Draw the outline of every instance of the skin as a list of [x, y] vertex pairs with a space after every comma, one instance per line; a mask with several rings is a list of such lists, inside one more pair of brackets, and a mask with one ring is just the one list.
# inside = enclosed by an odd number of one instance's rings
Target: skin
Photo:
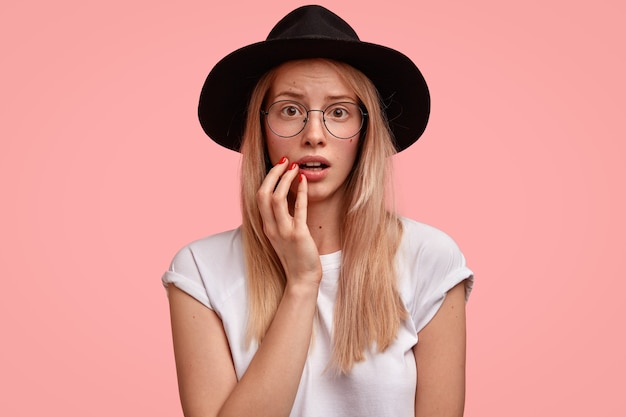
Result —
[[463, 417], [465, 398], [466, 324], [465, 307], [465, 284], [462, 282], [449, 291], [441, 307], [434, 317], [418, 334], [419, 341], [413, 349], [416, 358], [417, 378], [415, 417]]
[[[337, 139], [330, 134], [324, 126], [320, 112], [311, 112], [305, 130], [293, 138], [283, 138], [274, 134], [269, 128], [265, 128], [266, 139], [270, 161], [276, 165], [284, 156], [289, 161], [299, 161], [305, 157], [322, 157], [330, 163], [327, 176], [321, 181], [307, 181], [308, 224], [313, 238], [321, 254], [331, 253], [340, 249], [339, 231], [341, 222], [340, 209], [345, 193], [344, 183], [354, 164], [358, 149], [358, 135], [351, 139]], [[280, 100], [297, 100], [310, 109], [324, 109], [330, 104], [342, 101], [358, 102], [356, 96], [331, 66], [322, 61], [309, 60], [289, 62], [281, 66], [277, 73], [273, 85], [268, 93], [267, 104]], [[289, 189], [292, 195], [297, 193], [298, 182], [294, 181]]]
[[[169, 286], [169, 294], [172, 330], [181, 401], [185, 417], [237, 416], [288, 416], [294, 401], [310, 344], [319, 286], [322, 275], [319, 255], [340, 250], [339, 229], [341, 218], [339, 209], [345, 194], [344, 184], [356, 158], [359, 138], [345, 140], [333, 138], [324, 127], [319, 113], [312, 113], [310, 121], [299, 135], [288, 139], [277, 137], [266, 128], [268, 152], [274, 164], [257, 193], [257, 201], [264, 224], [264, 230], [282, 262], [287, 278], [286, 288], [271, 326], [243, 377], [237, 381], [222, 323], [216, 314], [174, 286]], [[462, 283], [449, 292], [440, 310], [433, 319], [419, 334], [419, 342], [414, 349], [418, 370], [418, 382], [416, 392], [416, 417], [436, 416], [443, 417], [461, 416], [463, 412], [465, 370], [465, 302]], [[280, 68], [270, 91], [268, 102], [295, 97], [310, 109], [320, 109], [342, 97], [356, 99], [332, 67], [319, 60], [289, 62]], [[310, 155], [324, 157], [331, 165], [323, 179], [309, 182], [298, 165], [292, 163]]]

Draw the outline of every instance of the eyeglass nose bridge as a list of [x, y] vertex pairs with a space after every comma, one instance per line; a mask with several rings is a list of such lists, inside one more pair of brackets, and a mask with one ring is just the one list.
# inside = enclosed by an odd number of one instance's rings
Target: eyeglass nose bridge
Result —
[[305, 107], [306, 112], [306, 116], [303, 121], [303, 125], [301, 131], [300, 129], [300, 133], [305, 130], [308, 124], [310, 117], [309, 118], [309, 113], [314, 112], [320, 112], [322, 117], [321, 119], [323, 128], [324, 129], [329, 133], [334, 136], [335, 135], [331, 132], [326, 123], [325, 114], [325, 110], [317, 109], [306, 109]]
[[303, 121], [303, 129], [305, 128], [309, 120], [309, 113], [312, 112], [320, 112], [322, 115], [322, 121], [325, 128], [328, 129], [327, 125], [326, 127], [325, 110], [314, 109], [308, 110], [310, 109], [306, 109], [306, 116]]

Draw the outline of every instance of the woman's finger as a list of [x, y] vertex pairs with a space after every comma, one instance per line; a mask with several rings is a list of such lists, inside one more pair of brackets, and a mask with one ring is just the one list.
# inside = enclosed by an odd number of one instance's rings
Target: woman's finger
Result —
[[287, 168], [287, 158], [282, 158], [268, 173], [256, 194], [257, 204], [263, 221], [264, 229], [268, 232], [273, 233], [276, 229], [276, 224], [274, 210], [272, 204], [273, 194], [281, 177]]
[[283, 174], [272, 196], [272, 206], [277, 226], [284, 232], [288, 233], [293, 226], [293, 219], [289, 212], [287, 197], [290, 191], [292, 183], [296, 178], [299, 168], [296, 163], [290, 165], [288, 170]]
[[306, 226], [307, 218], [308, 196], [308, 183], [306, 178], [303, 174], [299, 174], [298, 177], [299, 182], [296, 197], [294, 211], [294, 220], [296, 227]]

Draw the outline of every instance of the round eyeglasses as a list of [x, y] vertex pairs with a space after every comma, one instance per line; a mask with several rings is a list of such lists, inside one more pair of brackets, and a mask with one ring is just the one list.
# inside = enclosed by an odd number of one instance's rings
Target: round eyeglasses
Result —
[[358, 104], [350, 102], [340, 102], [334, 103], [328, 106], [323, 110], [309, 110], [302, 104], [298, 102], [289, 100], [281, 100], [271, 104], [267, 111], [261, 110], [261, 114], [266, 117], [267, 124], [270, 130], [279, 137], [288, 138], [296, 136], [303, 131], [309, 119], [309, 112], [321, 112], [324, 126], [332, 136], [341, 139], [348, 139], [353, 137], [361, 131], [367, 114]]

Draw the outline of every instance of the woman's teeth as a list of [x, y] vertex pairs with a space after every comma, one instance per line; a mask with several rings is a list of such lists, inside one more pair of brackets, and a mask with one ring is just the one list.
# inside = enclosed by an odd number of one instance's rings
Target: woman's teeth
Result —
[[306, 163], [300, 164], [300, 168], [302, 169], [315, 170], [319, 169], [323, 169], [327, 166], [319, 162], [308, 162]]

